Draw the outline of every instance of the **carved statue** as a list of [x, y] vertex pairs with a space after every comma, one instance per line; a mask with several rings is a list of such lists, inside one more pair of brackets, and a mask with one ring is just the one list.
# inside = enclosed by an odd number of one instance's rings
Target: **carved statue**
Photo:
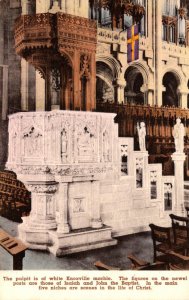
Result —
[[183, 123], [182, 124], [180, 118], [177, 118], [176, 123], [174, 126], [173, 130], [173, 134], [175, 145], [176, 152], [183, 153], [184, 147], [184, 143], [185, 129]]
[[61, 134], [61, 152], [62, 162], [66, 162], [67, 160], [67, 149], [68, 143], [67, 134], [64, 128]]
[[139, 123], [137, 123], [137, 128], [139, 139], [139, 146], [141, 151], [146, 151], [146, 145], [145, 141], [146, 135], [146, 130], [145, 123], [143, 122], [141, 122], [139, 126]]

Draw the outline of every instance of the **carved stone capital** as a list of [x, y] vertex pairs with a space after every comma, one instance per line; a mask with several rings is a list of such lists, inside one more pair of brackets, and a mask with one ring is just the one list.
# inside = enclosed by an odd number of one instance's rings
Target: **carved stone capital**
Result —
[[32, 192], [35, 193], [42, 193], [53, 194], [57, 191], [58, 187], [58, 184], [56, 182], [42, 183], [38, 183], [34, 182], [36, 183], [26, 183], [27, 189]]

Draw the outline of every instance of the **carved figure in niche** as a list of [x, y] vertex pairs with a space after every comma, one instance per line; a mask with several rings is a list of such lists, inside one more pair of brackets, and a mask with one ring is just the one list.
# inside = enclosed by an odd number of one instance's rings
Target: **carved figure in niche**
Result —
[[175, 145], [176, 152], [181, 153], [183, 153], [184, 147], [184, 143], [185, 129], [183, 123], [182, 124], [180, 118], [177, 118], [176, 123], [174, 126], [173, 130], [173, 134]]
[[105, 131], [103, 134], [103, 157], [105, 162], [110, 161], [110, 152], [109, 141], [109, 137], [107, 132]]
[[146, 145], [145, 141], [146, 135], [146, 130], [145, 123], [143, 122], [141, 122], [139, 126], [139, 123], [137, 123], [137, 128], [139, 139], [139, 143], [140, 151], [146, 151]]
[[29, 131], [29, 132], [24, 134], [25, 146], [25, 155], [31, 157], [31, 156], [36, 157], [40, 157], [40, 155], [42, 148], [42, 142], [41, 137], [42, 139], [42, 134], [37, 131], [36, 130], [33, 126], [32, 126]]
[[93, 139], [94, 135], [89, 132], [87, 127], [84, 127], [84, 128], [83, 132], [81, 132], [78, 138], [78, 155], [81, 156], [91, 156], [93, 151], [92, 137]]
[[61, 133], [61, 154], [62, 162], [67, 162], [67, 158], [68, 152], [67, 154], [68, 146], [68, 142], [67, 133], [65, 129], [63, 129], [63, 131]]
[[141, 158], [137, 158], [136, 161], [136, 188], [142, 188], [143, 186], [143, 159]]
[[60, 100], [60, 95], [61, 83], [61, 79], [60, 70], [56, 68], [54, 68], [53, 70], [52, 68], [51, 75], [51, 103], [57, 105], [55, 104], [59, 104]]

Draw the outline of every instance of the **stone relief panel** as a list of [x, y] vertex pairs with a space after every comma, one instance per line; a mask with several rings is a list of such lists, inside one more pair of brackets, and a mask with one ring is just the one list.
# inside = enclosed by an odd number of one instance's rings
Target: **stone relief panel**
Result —
[[28, 131], [24, 133], [23, 137], [24, 141], [24, 156], [27, 158], [32, 157], [37, 158], [41, 156], [41, 154], [40, 152], [42, 148], [42, 136], [41, 132], [39, 132], [36, 128], [32, 126]]
[[[117, 126], [114, 122], [115, 114], [106, 114], [100, 113], [60, 111], [56, 110], [49, 112], [37, 112], [19, 113], [10, 117], [10, 138], [9, 157], [7, 166], [14, 171], [15, 167], [14, 162], [22, 162], [22, 164], [17, 164], [15, 171], [22, 174], [49, 174], [65, 176], [83, 176], [109, 172], [113, 167], [113, 163], [116, 158], [113, 154], [113, 148], [116, 144], [117, 136]], [[20, 145], [21, 149], [18, 150], [17, 145]]]
[[139, 188], [143, 188], [143, 183], [144, 185], [143, 179], [143, 175], [144, 163], [144, 159], [141, 157], [137, 157], [136, 160], [136, 186], [137, 190]]
[[21, 120], [21, 133], [20, 140], [21, 138], [22, 161], [24, 162], [41, 161], [41, 158], [43, 158], [43, 152], [44, 154], [43, 147], [43, 143], [44, 145], [43, 138], [43, 127], [41, 123], [42, 121], [41, 119], [33, 116], [31, 117], [27, 117], [22, 123], [22, 117]]
[[119, 151], [118, 156], [119, 154], [120, 168], [120, 175], [123, 176], [131, 176], [133, 173], [133, 160], [131, 156], [133, 151], [134, 151], [133, 147], [134, 147], [132, 138], [127, 138], [119, 137], [118, 141], [119, 143]]
[[76, 197], [78, 198], [74, 198], [73, 201], [73, 213], [76, 214], [84, 213], [86, 210], [85, 206], [86, 206], [85, 202], [85, 198], [81, 197]]
[[100, 151], [101, 149], [101, 155], [100, 153], [101, 159], [102, 161], [107, 163], [112, 161], [113, 143], [113, 139], [112, 134], [113, 130], [112, 125], [109, 121], [110, 120], [102, 119], [102, 122], [100, 130], [101, 132], [101, 140], [100, 144], [102, 145]]
[[157, 181], [158, 174], [156, 170], [151, 170], [150, 173], [150, 199], [153, 200], [157, 199], [158, 198], [157, 187], [158, 189], [157, 184], [158, 184]]
[[75, 122], [74, 126], [75, 130], [75, 151], [74, 156], [76, 161], [80, 163], [81, 162], [96, 162], [97, 144], [97, 137], [96, 133], [97, 129], [97, 125], [96, 118], [91, 118], [91, 116], [87, 117], [88, 116], [79, 116]]
[[[20, 145], [19, 140], [20, 142], [19, 135], [19, 119], [15, 119], [17, 120], [10, 120], [9, 127], [9, 155], [13, 162], [17, 162], [18, 161], [18, 157], [20, 152]], [[15, 124], [12, 124], [13, 123]]]
[[91, 182], [77, 182], [69, 184], [68, 189], [68, 213], [69, 223], [72, 229], [85, 228], [90, 227], [91, 217], [91, 200], [92, 202], [91, 193]]

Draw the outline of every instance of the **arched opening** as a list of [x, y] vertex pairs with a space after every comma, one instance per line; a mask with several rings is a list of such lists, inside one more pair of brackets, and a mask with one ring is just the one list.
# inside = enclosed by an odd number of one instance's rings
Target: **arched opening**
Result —
[[141, 89], [144, 83], [144, 80], [142, 75], [139, 69], [135, 67], [132, 66], [128, 68], [125, 74], [125, 79], [127, 83], [126, 87], [125, 88], [125, 103], [131, 103], [138, 104], [142, 105], [145, 104], [145, 100], [144, 93]]
[[113, 73], [113, 72], [109, 66], [105, 63], [100, 61], [101, 62], [97, 62], [97, 70], [96, 74], [97, 78], [96, 83], [96, 98], [97, 102], [112, 102], [115, 100], [114, 97], [114, 89], [113, 82], [115, 79]]
[[163, 102], [163, 106], [173, 106], [178, 107], [179, 105], [179, 99], [178, 88], [179, 84], [178, 79], [172, 72], [168, 72], [164, 75], [163, 80], [163, 86], [165, 87], [165, 91], [163, 91], [163, 96], [162, 94]]

